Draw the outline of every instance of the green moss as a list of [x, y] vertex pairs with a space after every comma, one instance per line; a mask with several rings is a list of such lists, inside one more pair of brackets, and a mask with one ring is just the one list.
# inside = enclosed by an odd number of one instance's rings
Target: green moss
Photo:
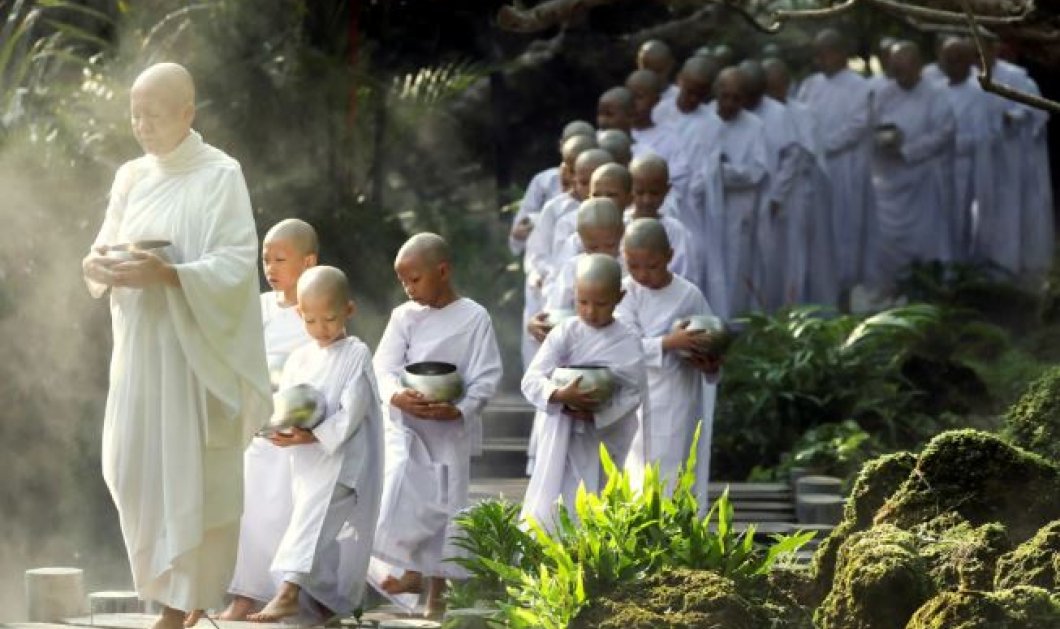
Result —
[[1024, 394], [1009, 410], [1005, 418], [1004, 435], [1014, 443], [1025, 449], [1035, 452], [1055, 463], [1060, 462], [1060, 367], [1051, 368], [1029, 386]]
[[754, 605], [738, 592], [734, 582], [713, 572], [678, 569], [651, 576], [643, 580], [621, 586], [608, 596], [594, 601], [578, 615], [571, 627], [577, 629], [693, 629], [713, 627], [722, 627], [734, 629], [751, 629], [760, 626]]
[[919, 553], [927, 562], [931, 576], [939, 590], [953, 589], [992, 590], [997, 563], [1000, 557], [1011, 548], [1004, 527], [997, 523], [989, 523], [976, 528], [955, 514], [950, 513], [918, 527], [913, 530], [920, 544]]
[[1060, 519], [1040, 529], [1034, 537], [999, 559], [994, 587], [1000, 589], [1010, 588], [1019, 585], [1037, 586], [1053, 591], [1060, 591]]
[[910, 617], [935, 591], [923, 559], [917, 553], [916, 537], [887, 524], [851, 535], [840, 547], [832, 589], [815, 613], [814, 621], [818, 629], [902, 629]]
[[865, 464], [855, 481], [845, 506], [843, 520], [820, 545], [813, 558], [813, 573], [820, 589], [826, 592], [831, 586], [839, 547], [852, 534], [870, 527], [876, 512], [884, 503], [902, 484], [916, 465], [916, 457], [907, 451], [877, 457]]
[[996, 592], [969, 591], [943, 592], [926, 602], [914, 615], [905, 629], [1054, 629], [1060, 625], [1060, 599], [1039, 588], [1021, 586]]
[[890, 523], [902, 528], [911, 528], [949, 512], [955, 513], [974, 526], [995, 522], [1003, 524], [1013, 542], [1018, 543], [1028, 539], [1044, 524], [1060, 517], [1060, 469], [1037, 455], [1014, 446], [993, 435], [973, 430], [944, 432], [930, 441], [921, 455], [913, 472], [875, 515], [875, 524]]

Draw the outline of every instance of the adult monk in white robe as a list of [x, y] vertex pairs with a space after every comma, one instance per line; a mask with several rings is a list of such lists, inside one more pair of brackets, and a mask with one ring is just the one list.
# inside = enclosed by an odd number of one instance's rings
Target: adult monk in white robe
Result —
[[577, 209], [580, 203], [591, 197], [591, 184], [594, 173], [603, 166], [614, 163], [614, 160], [610, 153], [601, 149], [592, 149], [580, 155], [575, 165], [574, 190], [574, 197], [577, 203], [572, 206], [567, 206], [564, 211], [555, 222], [552, 231], [551, 258], [549, 264], [550, 273], [545, 280], [543, 291], [548, 292], [548, 285], [555, 275], [555, 271], [567, 260], [567, 253], [564, 249], [564, 245], [577, 230]]
[[754, 284], [756, 256], [755, 247], [755, 223], [763, 197], [763, 187], [766, 181], [768, 163], [763, 124], [760, 119], [743, 109], [745, 98], [744, 79], [737, 68], [727, 68], [720, 73], [715, 85], [716, 112], [704, 129], [703, 136], [698, 138], [693, 155], [699, 169], [692, 174], [689, 203], [705, 217], [704, 230], [697, 238], [704, 250], [701, 262], [705, 265], [701, 276], [706, 282], [708, 299], [720, 317], [727, 319], [760, 304]]
[[668, 117], [673, 110], [667, 106], [676, 100], [679, 90], [678, 86], [671, 82], [676, 61], [670, 47], [664, 42], [660, 40], [648, 40], [639, 47], [636, 60], [637, 69], [653, 71], [664, 84], [659, 100], [652, 113], [653, 119], [657, 124], [662, 124], [670, 121]]
[[[450, 249], [444, 238], [423, 232], [409, 239], [398, 252], [394, 268], [410, 301], [394, 309], [375, 353], [374, 363], [381, 396], [389, 412], [387, 470], [381, 511], [376, 534], [374, 556], [398, 571], [377, 585], [392, 595], [419, 591], [424, 577], [429, 577], [428, 614], [440, 612], [446, 578], [463, 578], [466, 572], [447, 559], [460, 556], [460, 551], [452, 542], [459, 530], [452, 520], [468, 505], [470, 456], [481, 453], [482, 437], [481, 412], [495, 392], [503, 371], [490, 316], [481, 305], [457, 293], [452, 283]], [[465, 388], [462, 396], [453, 403], [432, 401], [401, 383], [404, 366], [425, 361], [454, 364]]]
[[702, 426], [696, 451], [695, 492], [701, 513], [705, 513], [708, 502], [708, 488], [712, 429], [719, 361], [705, 358], [709, 337], [703, 332], [674, 327], [676, 322], [689, 316], [714, 314], [696, 285], [667, 270], [667, 260], [673, 254], [666, 231], [657, 220], [646, 218], [636, 220], [627, 228], [623, 243], [623, 254], [629, 274], [623, 284], [626, 293], [616, 311], [617, 318], [631, 328], [641, 339], [645, 360], [648, 389], [651, 393], [646, 414], [642, 410], [630, 457], [642, 457], [641, 465], [658, 464], [663, 478], [673, 482], [689, 454], [697, 427]]
[[884, 37], [879, 40], [876, 49], [876, 55], [881, 70], [866, 79], [869, 85], [870, 91], [874, 94], [887, 84], [892, 77], [889, 67], [890, 49], [898, 41], [892, 37]]
[[[132, 131], [146, 154], [123, 165], [116, 175], [105, 220], [82, 269], [91, 293], [99, 298], [110, 288], [114, 343], [103, 432], [103, 475], [117, 507], [136, 590], [140, 598], [159, 602], [164, 607], [155, 629], [171, 629], [196, 623], [203, 608], [218, 607], [232, 573], [242, 505], [242, 452], [252, 433], [269, 417], [271, 400], [257, 287], [257, 236], [246, 186], [238, 162], [206, 143], [190, 128], [195, 114], [193, 82], [186, 69], [168, 62], [150, 67], [137, 78], [131, 90]], [[148, 239], [168, 240], [172, 243], [159, 252], [137, 252], [129, 262], [106, 257], [109, 245]]]
[[798, 165], [794, 188], [791, 195], [792, 203], [803, 210], [788, 215], [787, 254], [783, 266], [785, 303], [808, 303], [837, 306], [840, 288], [837, 274], [831, 209], [832, 193], [820, 137], [813, 114], [805, 104], [795, 100], [780, 101], [789, 94], [790, 76], [787, 66], [779, 59], [771, 58], [763, 61], [767, 82], [767, 94], [777, 100], [786, 104], [792, 121]]
[[788, 241], [790, 228], [788, 222], [803, 222], [806, 209], [795, 196], [799, 166], [800, 154], [796, 145], [796, 137], [790, 114], [785, 105], [766, 95], [766, 79], [764, 70], [758, 61], [748, 60], [740, 64], [739, 69], [745, 80], [746, 101], [744, 107], [762, 120], [764, 127], [768, 176], [764, 191], [765, 197], [757, 223], [759, 230], [757, 235], [761, 256], [756, 283], [760, 287], [766, 311], [773, 311], [790, 302], [787, 272], [788, 248], [800, 245]]
[[939, 64], [944, 78], [938, 82], [944, 89], [953, 111], [955, 120], [954, 195], [954, 212], [951, 231], [955, 260], [966, 260], [974, 255], [975, 229], [991, 225], [997, 215], [995, 154], [1000, 151], [998, 126], [992, 116], [996, 111], [989, 98], [971, 72], [977, 51], [969, 40], [950, 37], [944, 42], [939, 53]]
[[895, 80], [882, 89], [874, 103], [873, 118], [878, 130], [873, 168], [880, 236], [878, 265], [886, 287], [906, 265], [918, 260], [950, 260], [952, 253], [950, 221], [954, 210], [952, 169], [955, 138], [955, 122], [953, 112], [942, 88], [921, 79], [920, 51], [912, 42], [901, 42], [892, 48], [891, 65]]
[[[680, 129], [676, 124], [669, 122], [664, 124], [656, 123], [652, 118], [652, 112], [659, 101], [662, 83], [657, 75], [649, 70], [637, 70], [630, 74], [625, 84], [633, 95], [635, 115], [630, 133], [634, 141], [634, 146], [642, 147], [637, 153], [637, 157], [650, 153], [658, 155], [666, 159], [670, 167], [670, 177], [679, 190], [683, 188], [687, 179], [688, 158], [684, 154], [689, 150], [690, 142], [680, 134]], [[642, 148], [651, 147], [650, 151]]]
[[835, 240], [840, 283], [844, 291], [863, 281], [872, 281], [872, 267], [874, 263], [876, 234], [874, 192], [871, 179], [872, 140], [870, 90], [865, 79], [847, 67], [847, 54], [843, 40], [836, 30], [826, 29], [815, 38], [815, 59], [820, 71], [804, 80], [800, 87], [797, 100], [806, 104], [813, 113], [821, 135], [827, 169], [832, 185], [833, 232]]
[[[622, 272], [617, 260], [605, 254], [589, 254], [582, 257], [576, 272], [577, 316], [563, 321], [550, 333], [522, 379], [522, 393], [545, 417], [541, 428], [537, 460], [524, 501], [522, 517], [531, 517], [548, 529], [554, 522], [556, 502], [560, 500], [572, 512], [578, 487], [583, 484], [587, 492], [598, 492], [607, 482], [600, 465], [599, 448], [604, 445], [618, 467], [624, 466], [637, 426], [637, 409], [647, 397], [643, 357], [639, 338], [628, 327], [614, 319], [614, 308], [622, 298], [621, 284]], [[597, 400], [594, 391], [579, 391], [579, 382], [575, 381], [563, 387], [554, 384], [551, 380], [555, 368], [573, 365], [594, 365], [608, 368], [614, 380], [614, 391], [606, 401]]]

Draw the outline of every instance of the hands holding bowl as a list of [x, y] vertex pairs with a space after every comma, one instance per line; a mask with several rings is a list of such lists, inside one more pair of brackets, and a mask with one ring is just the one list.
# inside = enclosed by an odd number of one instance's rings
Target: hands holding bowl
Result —
[[610, 399], [614, 389], [614, 376], [607, 367], [590, 365], [573, 365], [555, 369], [551, 377], [552, 382], [558, 387], [552, 394], [550, 401], [563, 404], [565, 413], [576, 419], [591, 421], [593, 417], [593, 412]]
[[462, 412], [453, 404], [463, 393], [463, 383], [455, 365], [441, 362], [420, 362], [408, 365], [404, 369], [401, 380], [406, 389], [395, 394], [389, 402], [404, 412], [417, 418], [441, 421], [453, 421], [462, 417]]
[[707, 374], [715, 373], [720, 367], [723, 356], [731, 341], [731, 335], [720, 318], [710, 315], [696, 315], [676, 320], [671, 332], [662, 338], [663, 350], [676, 352], [680, 357]]

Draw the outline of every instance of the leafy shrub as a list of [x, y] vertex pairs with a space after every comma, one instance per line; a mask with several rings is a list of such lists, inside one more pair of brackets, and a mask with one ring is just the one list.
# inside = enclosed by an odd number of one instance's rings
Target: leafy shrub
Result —
[[783, 455], [780, 463], [776, 468], [768, 470], [757, 468], [752, 474], [752, 480], [763, 478], [776, 479], [785, 479], [793, 468], [809, 468], [816, 472], [844, 478], [849, 478], [858, 471], [867, 460], [879, 454], [882, 448], [876, 439], [870, 435], [851, 419], [843, 422], [832, 424], [824, 424], [807, 430], [790, 451]]

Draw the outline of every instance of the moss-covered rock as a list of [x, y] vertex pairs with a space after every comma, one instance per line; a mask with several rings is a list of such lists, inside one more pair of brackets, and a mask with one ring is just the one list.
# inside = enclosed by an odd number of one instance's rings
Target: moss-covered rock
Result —
[[942, 592], [924, 604], [911, 618], [906, 629], [1054, 629], [1060, 626], [1060, 599], [1041, 588], [1020, 586], [1015, 588], [993, 592], [971, 591]]
[[893, 524], [901, 528], [910, 528], [930, 521], [949, 512], [955, 513], [975, 527], [994, 522], [1003, 523], [1013, 543], [1019, 543], [1034, 535], [1041, 526], [1060, 517], [1060, 468], [1035, 454], [1014, 446], [991, 434], [972, 430], [944, 432], [931, 440], [919, 458], [916, 467], [899, 489], [884, 504], [875, 516], [875, 524]]
[[1021, 398], [1010, 408], [1005, 417], [1004, 435], [1018, 446], [1034, 452], [1055, 463], [1060, 463], [1060, 367], [1054, 367], [1046, 372], [1029, 386]]
[[939, 590], [957, 589], [990, 590], [993, 586], [997, 563], [1000, 557], [1011, 549], [1004, 527], [996, 522], [975, 527], [951, 512], [912, 530], [918, 539], [919, 553], [928, 565], [930, 574]]
[[727, 629], [754, 629], [759, 626], [754, 605], [738, 592], [734, 582], [713, 572], [677, 569], [651, 576], [643, 580], [621, 586], [610, 595], [593, 601], [590, 606], [582, 611], [571, 625], [572, 629], [695, 629], [723, 626]]
[[1060, 592], [1060, 519], [1040, 529], [1034, 537], [999, 559], [996, 572], [995, 585], [996, 589], [1005, 589], [1019, 585], [1038, 586], [1054, 592]]
[[880, 525], [866, 531], [854, 533], [840, 547], [833, 586], [813, 617], [818, 629], [903, 629], [911, 615], [936, 592], [924, 561], [918, 554], [916, 538], [911, 534], [888, 525]]
[[876, 512], [884, 503], [902, 484], [916, 465], [916, 457], [907, 451], [881, 456], [866, 463], [856, 478], [845, 506], [843, 520], [820, 545], [813, 558], [813, 573], [821, 592], [826, 592], [831, 586], [839, 547], [852, 534], [870, 527]]

